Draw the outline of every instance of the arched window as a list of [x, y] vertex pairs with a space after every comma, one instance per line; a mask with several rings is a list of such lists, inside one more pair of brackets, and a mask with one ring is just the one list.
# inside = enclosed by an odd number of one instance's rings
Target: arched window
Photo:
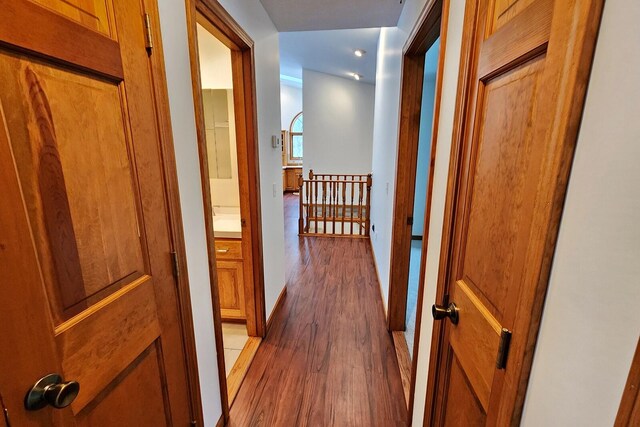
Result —
[[293, 163], [297, 163], [302, 162], [303, 158], [303, 113], [299, 112], [293, 119], [290, 126], [289, 149], [289, 160]]

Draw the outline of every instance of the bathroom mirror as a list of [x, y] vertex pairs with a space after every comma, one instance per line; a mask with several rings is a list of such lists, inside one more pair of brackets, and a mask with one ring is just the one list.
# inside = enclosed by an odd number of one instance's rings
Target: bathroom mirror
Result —
[[206, 142], [207, 146], [209, 173], [211, 179], [232, 179], [232, 165], [229, 117], [229, 105], [230, 95], [228, 90], [224, 89], [203, 89], [203, 106], [205, 122]]

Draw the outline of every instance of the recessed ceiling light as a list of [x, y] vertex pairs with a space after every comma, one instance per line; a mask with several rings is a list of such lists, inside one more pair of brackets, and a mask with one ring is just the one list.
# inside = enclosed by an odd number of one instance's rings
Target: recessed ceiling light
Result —
[[362, 49], [356, 49], [354, 52], [355, 56], [359, 57], [363, 57], [366, 53], [366, 51]]
[[356, 73], [350, 73], [350, 74], [355, 80], [359, 81], [362, 77], [362, 76]]

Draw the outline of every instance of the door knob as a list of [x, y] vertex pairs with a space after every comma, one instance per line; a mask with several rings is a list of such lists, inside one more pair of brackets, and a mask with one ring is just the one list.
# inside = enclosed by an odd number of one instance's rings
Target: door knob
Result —
[[454, 325], [458, 323], [459, 319], [459, 311], [455, 303], [452, 302], [446, 307], [439, 305], [434, 304], [432, 307], [432, 315], [435, 320], [441, 320], [448, 317]]
[[28, 392], [25, 398], [24, 403], [26, 409], [32, 411], [42, 409], [48, 405], [58, 409], [64, 408], [68, 406], [74, 401], [78, 394], [80, 389], [79, 383], [75, 381], [65, 382], [60, 374], [54, 373], [45, 376], [36, 382]]

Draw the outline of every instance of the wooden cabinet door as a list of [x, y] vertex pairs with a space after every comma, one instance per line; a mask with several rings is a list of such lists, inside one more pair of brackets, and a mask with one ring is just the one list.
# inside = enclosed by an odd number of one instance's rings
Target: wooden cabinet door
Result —
[[288, 189], [293, 191], [295, 188], [295, 169], [287, 169], [287, 187]]
[[218, 282], [220, 299], [221, 315], [222, 319], [241, 320], [246, 319], [246, 313], [244, 289], [243, 261], [235, 261], [217, 260], [216, 264], [217, 268]]
[[437, 387], [432, 418], [425, 420], [425, 425], [468, 426], [494, 425], [505, 426], [518, 424], [527, 384], [571, 160], [576, 137], [602, 4], [601, 0], [469, 0], [466, 7], [460, 92], [456, 120], [460, 127], [451, 165], [447, 221], [451, 221], [450, 250], [443, 249], [444, 264], [440, 304], [456, 303], [459, 320], [457, 324], [446, 319], [437, 361]]
[[[122, 0], [19, 0], [3, 2], [0, 12], [0, 182], [2, 198], [0, 205], [0, 337], [0, 392], [14, 426], [187, 426], [192, 420], [178, 298], [171, 260], [172, 245], [169, 225], [162, 152], [151, 75], [151, 63], [145, 45], [145, 2]], [[29, 387], [48, 373], [58, 373], [67, 381], [77, 381], [80, 386], [78, 397], [65, 409], [48, 407], [26, 412], [23, 401]], [[150, 19], [156, 19], [154, 4]]]

